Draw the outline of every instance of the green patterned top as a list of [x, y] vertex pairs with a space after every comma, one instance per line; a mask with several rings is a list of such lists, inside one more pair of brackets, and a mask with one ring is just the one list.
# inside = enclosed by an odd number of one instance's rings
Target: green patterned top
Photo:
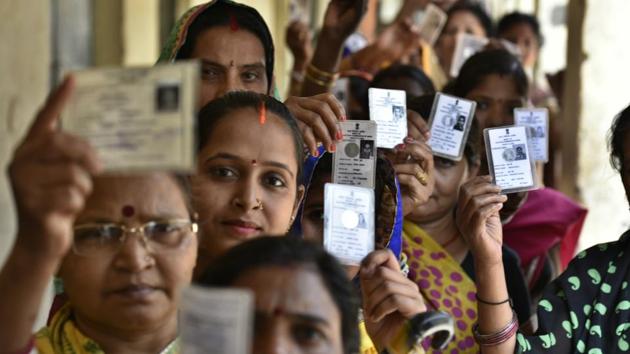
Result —
[[525, 336], [519, 333], [517, 337], [516, 353], [574, 353], [601, 354], [630, 352], [630, 289], [628, 285], [630, 278], [630, 230], [617, 241], [595, 246], [577, 255], [564, 273], [548, 286], [538, 306], [538, 316], [539, 328], [534, 336]]

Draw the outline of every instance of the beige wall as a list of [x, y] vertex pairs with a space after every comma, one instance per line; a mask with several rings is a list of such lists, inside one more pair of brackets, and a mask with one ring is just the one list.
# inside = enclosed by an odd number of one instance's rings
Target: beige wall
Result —
[[[50, 9], [48, 0], [30, 0], [26, 1], [0, 1], [0, 37], [0, 107], [0, 164], [4, 170], [10, 158], [13, 146], [28, 125], [30, 120], [44, 99], [48, 90], [51, 51], [50, 44]], [[0, 181], [0, 261], [4, 260], [8, 247], [12, 243], [15, 226], [13, 207], [4, 173]]]
[[122, 10], [123, 48], [123, 64], [128, 66], [145, 65], [150, 65], [156, 62], [160, 49], [159, 37], [160, 33], [159, 26], [159, 0], [124, 0]]
[[[0, 167], [5, 171], [15, 143], [19, 140], [37, 109], [43, 101], [48, 90], [51, 52], [50, 43], [50, 0], [23, 0], [21, 1], [0, 1], [0, 72], [0, 142]], [[4, 264], [8, 252], [14, 240], [15, 226], [15, 217], [14, 208], [5, 173], [1, 173], [0, 178], [0, 264]], [[48, 308], [50, 303], [46, 302], [41, 308]]]

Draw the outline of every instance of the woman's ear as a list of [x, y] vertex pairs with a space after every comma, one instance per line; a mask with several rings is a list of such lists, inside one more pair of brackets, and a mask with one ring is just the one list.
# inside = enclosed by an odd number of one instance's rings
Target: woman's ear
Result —
[[292, 221], [296, 218], [299, 208], [305, 195], [305, 189], [304, 185], [299, 185], [297, 189], [297, 191], [295, 203], [293, 208], [292, 217]]

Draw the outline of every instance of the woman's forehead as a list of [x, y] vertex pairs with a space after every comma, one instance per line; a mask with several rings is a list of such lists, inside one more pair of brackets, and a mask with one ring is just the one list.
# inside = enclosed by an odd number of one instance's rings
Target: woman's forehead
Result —
[[501, 75], [492, 73], [494, 74], [489, 74], [482, 78], [476, 86], [469, 92], [468, 96], [478, 95], [482, 95], [490, 98], [508, 100], [520, 100], [524, 97], [519, 96], [516, 83], [513, 77], [509, 75]]
[[78, 220], [106, 218], [112, 220], [128, 218], [149, 218], [162, 215], [175, 216], [187, 212], [186, 199], [183, 189], [177, 182], [175, 177], [167, 173], [156, 173], [147, 175], [123, 176], [107, 176], [95, 178], [93, 191], [88, 199], [84, 210]]
[[266, 65], [264, 45], [257, 36], [249, 31], [240, 29], [235, 31], [226, 26], [215, 26], [207, 29], [201, 32], [196, 39], [192, 57], [211, 61], [223, 65], [227, 66], [233, 61], [235, 66], [261, 64]]
[[278, 161], [290, 166], [296, 172], [298, 160], [296, 160], [293, 133], [286, 123], [275, 114], [267, 110], [265, 116], [264, 123], [261, 124], [260, 113], [252, 108], [243, 108], [231, 112], [217, 122], [201, 153], [202, 159], [218, 153], [228, 153], [247, 160], [255, 160], [262, 163], [266, 161]]
[[270, 312], [281, 306], [290, 311], [309, 311], [330, 313], [338, 311], [332, 297], [324, 283], [322, 277], [316, 269], [308, 266], [265, 266], [247, 271], [238, 278], [233, 285], [251, 288], [256, 294], [257, 309]]

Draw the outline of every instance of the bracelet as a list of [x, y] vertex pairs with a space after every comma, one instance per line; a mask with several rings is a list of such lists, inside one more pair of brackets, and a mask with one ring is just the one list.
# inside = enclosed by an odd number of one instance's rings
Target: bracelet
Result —
[[291, 79], [297, 82], [303, 82], [305, 76], [303, 72], [293, 70], [291, 73]]
[[511, 308], [513, 308], [513, 302], [511, 298], [509, 296], [508, 299], [498, 302], [494, 302], [486, 301], [482, 299], [476, 294], [475, 293], [476, 300], [480, 303], [487, 305], [497, 306], [500, 305], [507, 303], [509, 303]]
[[328, 89], [332, 86], [334, 81], [323, 81], [318, 79], [314, 77], [307, 71], [305, 74], [305, 79], [312, 82], [317, 85]]
[[501, 344], [505, 342], [515, 335], [518, 330], [518, 319], [516, 313], [512, 311], [513, 315], [511, 320], [505, 327], [498, 331], [494, 333], [488, 334], [481, 334], [478, 330], [479, 325], [477, 322], [473, 327], [473, 334], [476, 341], [480, 346], [496, 346]]
[[311, 71], [316, 75], [326, 78], [330, 80], [335, 80], [338, 75], [339, 74], [326, 72], [322, 70], [321, 70], [316, 67], [311, 63], [307, 66], [307, 71]]

